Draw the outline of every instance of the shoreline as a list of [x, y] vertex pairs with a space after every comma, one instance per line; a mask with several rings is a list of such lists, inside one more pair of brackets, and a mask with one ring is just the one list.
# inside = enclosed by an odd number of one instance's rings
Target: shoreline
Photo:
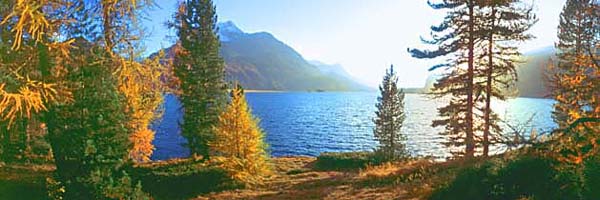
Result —
[[340, 92], [374, 92], [376, 91], [372, 91], [352, 90], [262, 90], [248, 89], [244, 89], [244, 92], [249, 93], [321, 93]]
[[255, 90], [247, 89], [249, 90], [244, 90], [244, 92], [249, 93], [277, 93], [288, 92], [290, 91], [276, 90]]
[[[290, 90], [263, 90], [247, 89], [249, 90], [244, 90], [244, 92], [249, 93], [320, 93], [339, 92], [375, 92], [373, 91], [318, 91]], [[409, 90], [412, 88], [403, 88], [405, 94], [412, 94], [429, 95], [425, 92], [412, 90]], [[516, 96], [516, 98], [521, 98], [542, 99], [553, 99], [549, 97], [531, 96]]]

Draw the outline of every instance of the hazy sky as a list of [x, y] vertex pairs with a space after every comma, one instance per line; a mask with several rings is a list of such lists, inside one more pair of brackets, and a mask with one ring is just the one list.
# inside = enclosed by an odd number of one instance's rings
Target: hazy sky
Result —
[[[424, 0], [261, 0], [215, 0], [219, 21], [232, 21], [242, 30], [249, 33], [264, 31], [272, 33], [275, 37], [292, 47], [308, 60], [318, 60], [326, 63], [343, 65], [348, 72], [359, 80], [371, 86], [376, 86], [390, 64], [394, 64], [395, 68], [399, 71], [400, 83], [403, 87], [421, 87], [430, 73], [426, 70], [436, 60], [428, 61], [411, 58], [406, 49], [410, 47], [427, 47], [420, 44], [419, 36], [429, 36], [429, 26], [440, 23], [445, 13], [430, 8]], [[556, 40], [556, 28], [558, 24], [559, 15], [566, 0], [525, 0], [525, 2], [534, 3], [537, 15], [540, 20], [530, 32], [538, 38], [522, 45], [522, 51], [529, 51], [553, 45]], [[154, 52], [161, 48], [170, 46], [175, 39], [166, 37], [175, 33], [166, 29], [163, 24], [171, 18], [176, 6], [176, 0], [156, 0], [159, 7], [149, 11], [148, 19], [145, 23], [149, 36], [146, 43], [149, 52]]]

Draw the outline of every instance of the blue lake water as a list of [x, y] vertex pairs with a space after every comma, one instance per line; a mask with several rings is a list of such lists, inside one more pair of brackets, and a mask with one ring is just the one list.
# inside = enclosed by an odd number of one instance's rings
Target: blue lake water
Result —
[[[297, 92], [287, 92], [283, 93], [247, 93], [247, 99], [255, 115], [261, 119], [260, 125], [266, 134], [266, 140], [270, 147], [271, 156], [301, 155], [314, 156], [324, 152], [368, 151], [376, 147], [377, 143], [374, 139], [372, 132], [376, 99], [378, 94], [374, 92], [327, 92], [321, 93]], [[402, 131], [407, 137], [407, 147], [414, 156], [426, 156], [445, 157], [450, 155], [449, 150], [441, 144], [446, 139], [437, 133], [443, 129], [431, 127], [431, 121], [437, 118], [437, 108], [446, 104], [445, 99], [431, 99], [426, 96], [418, 94], [406, 94], [405, 103], [405, 111], [407, 116]], [[179, 133], [178, 121], [181, 120], [180, 104], [174, 96], [168, 94], [165, 98], [165, 111], [163, 119], [155, 124], [153, 128], [156, 132], [154, 144], [156, 149], [152, 157], [155, 161], [178, 157], [185, 157], [189, 155], [189, 151], [183, 146], [186, 141]], [[534, 114], [532, 128], [541, 133], [548, 131], [555, 127], [551, 115], [553, 100], [529, 98], [516, 98], [505, 102], [495, 103], [493, 107], [495, 111], [512, 124], [524, 123]]]

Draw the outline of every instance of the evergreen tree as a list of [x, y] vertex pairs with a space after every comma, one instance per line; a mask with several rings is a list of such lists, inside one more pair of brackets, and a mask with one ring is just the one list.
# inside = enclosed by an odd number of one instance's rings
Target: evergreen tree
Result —
[[424, 59], [428, 59], [440, 57], [447, 57], [446, 62], [434, 66], [429, 69], [431, 71], [440, 68], [445, 68], [446, 70], [442, 78], [438, 80], [431, 92], [435, 98], [443, 98], [449, 95], [452, 96], [450, 103], [446, 106], [438, 110], [442, 119], [433, 121], [432, 126], [445, 126], [445, 131], [439, 134], [446, 136], [450, 141], [445, 145], [457, 147], [465, 145], [465, 152], [453, 152], [459, 155], [463, 155], [467, 157], [473, 157], [475, 153], [476, 142], [474, 120], [474, 111], [477, 101], [475, 98], [474, 91], [481, 91], [480, 86], [474, 84], [476, 55], [476, 48], [480, 42], [478, 35], [478, 17], [476, 12], [478, 8], [476, 0], [445, 0], [440, 3], [434, 3], [428, 2], [431, 7], [436, 10], [443, 9], [449, 10], [443, 22], [436, 26], [431, 27], [431, 40], [422, 39], [423, 42], [430, 45], [438, 45], [437, 49], [431, 51], [427, 50], [409, 49], [413, 57]]
[[567, 0], [560, 17], [560, 21], [558, 29], [558, 36], [559, 40], [556, 46], [559, 50], [557, 54], [558, 62], [552, 78], [553, 84], [553, 95], [557, 102], [554, 106], [553, 118], [560, 128], [565, 128], [578, 119], [586, 117], [591, 118], [596, 118], [600, 117], [600, 78], [600, 31], [598, 27], [600, 26], [600, 9], [599, 2], [594, 0]]
[[379, 89], [381, 94], [376, 105], [377, 108], [375, 120], [374, 118], [375, 127], [373, 131], [375, 137], [379, 142], [379, 147], [376, 152], [382, 153], [386, 160], [393, 160], [409, 156], [405, 145], [406, 137], [400, 132], [405, 119], [404, 106], [404, 97], [405, 95], [402, 89], [397, 86], [398, 79], [392, 65], [389, 70], [387, 70]]
[[217, 126], [213, 128], [215, 135], [215, 140], [209, 144], [216, 156], [215, 160], [220, 160], [223, 166], [231, 175], [235, 179], [251, 185], [262, 183], [264, 177], [270, 173], [268, 162], [267, 146], [264, 142], [264, 134], [258, 125], [260, 120], [253, 116], [249, 107], [246, 101], [243, 89], [239, 85], [231, 91], [231, 102], [224, 111], [219, 116]]
[[[75, 7], [76, 11], [71, 17], [95, 16], [94, 21], [82, 20], [63, 30], [69, 36], [77, 36], [76, 49], [65, 59], [57, 63], [64, 63], [68, 73], [67, 80], [73, 92], [73, 102], [61, 104], [53, 107], [48, 118], [48, 128], [56, 163], [59, 182], [64, 183], [66, 191], [64, 195], [69, 199], [107, 199], [148, 198], [141, 190], [141, 185], [133, 183], [125, 170], [124, 165], [129, 163], [132, 133], [138, 131], [139, 117], [152, 117], [152, 115], [142, 116], [136, 111], [147, 109], [153, 112], [153, 108], [136, 107], [138, 101], [148, 102], [157, 96], [138, 85], [154, 80], [154, 69], [147, 71], [142, 69], [139, 63], [135, 62], [136, 56], [134, 51], [136, 34], [128, 28], [134, 18], [140, 5], [135, 1], [88, 1], [86, 6]], [[125, 76], [124, 74], [135, 74], [135, 76]], [[90, 28], [85, 26], [100, 27], [102, 28]], [[136, 81], [133, 85], [129, 81]]]
[[568, 174], [574, 183], [566, 186], [576, 191], [578, 198], [583, 199], [586, 192], [594, 193], [585, 189], [588, 182], [586, 175], [588, 164], [593, 161], [600, 151], [598, 144], [600, 139], [600, 3], [596, 0], [567, 0], [560, 17], [558, 31], [557, 56], [558, 60], [557, 65], [553, 67], [553, 74], [551, 78], [553, 84], [552, 93], [556, 101], [554, 107], [553, 118], [559, 127], [554, 133], [556, 140], [551, 150], [553, 155], [558, 160], [558, 167], [564, 174]]
[[191, 153], [195, 155], [201, 155], [207, 160], [209, 156], [208, 142], [214, 138], [213, 126], [217, 123], [219, 114], [226, 101], [226, 90], [224, 80], [224, 62], [219, 55], [220, 43], [217, 34], [216, 21], [217, 23], [216, 9], [211, 0], [186, 0], [181, 5], [174, 24], [178, 32], [179, 42], [179, 47], [174, 59], [174, 72], [180, 82], [181, 93], [180, 97], [183, 107], [184, 115], [182, 125], [182, 134], [187, 140]]
[[499, 100], [505, 100], [509, 97], [506, 91], [516, 87], [517, 74], [516, 71], [516, 64], [520, 63], [521, 54], [518, 50], [517, 44], [533, 38], [534, 36], [524, 33], [534, 25], [537, 19], [532, 13], [532, 8], [524, 7], [520, 0], [501, 0], [499, 1], [484, 1], [482, 4], [482, 27], [480, 32], [486, 40], [482, 44], [484, 51], [483, 58], [480, 62], [480, 67], [476, 71], [476, 84], [482, 84], [483, 91], [476, 93], [484, 95], [485, 103], [482, 107], [484, 122], [482, 141], [483, 150], [482, 152], [483, 156], [488, 156], [490, 144], [501, 142], [499, 137], [502, 131], [498, 123], [499, 116], [493, 112], [491, 106], [492, 97]]
[[[129, 143], [127, 138], [129, 132], [126, 126], [126, 116], [123, 111], [125, 107], [123, 99], [117, 89], [117, 80], [112, 75], [112, 71], [107, 62], [100, 62], [107, 53], [101, 48], [92, 48], [92, 44], [80, 40], [77, 45], [80, 50], [74, 51], [73, 63], [78, 63], [70, 66], [68, 78], [72, 85], [74, 99], [73, 103], [60, 104], [51, 108], [53, 115], [48, 122], [49, 135], [53, 150], [58, 177], [66, 187], [65, 198], [70, 199], [96, 199], [107, 198], [101, 186], [105, 186], [122, 167], [127, 157], [127, 151]], [[91, 47], [93, 55], [86, 55]]]

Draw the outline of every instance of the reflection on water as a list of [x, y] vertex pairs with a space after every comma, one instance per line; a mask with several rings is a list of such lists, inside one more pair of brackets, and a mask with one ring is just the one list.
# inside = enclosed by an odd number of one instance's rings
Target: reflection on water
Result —
[[[322, 152], [336, 152], [372, 150], [377, 144], [372, 135], [374, 113], [377, 93], [356, 92], [298, 93], [248, 93], [247, 98], [255, 115], [262, 119], [260, 125], [266, 133], [266, 139], [273, 156], [296, 155], [304, 155], [315, 156]], [[444, 157], [449, 155], [449, 151], [441, 143], [446, 139], [437, 134], [442, 128], [431, 128], [431, 121], [437, 117], [437, 108], [446, 104], [443, 99], [430, 99], [423, 95], [407, 94], [405, 100], [405, 111], [407, 116], [402, 132], [407, 135], [407, 146], [412, 154], [418, 156], [429, 156]], [[551, 113], [553, 100], [528, 98], [517, 98], [505, 102], [493, 104], [494, 111], [512, 123], [521, 123], [527, 121], [534, 113], [533, 126], [538, 132], [550, 130], [555, 126], [551, 119]], [[181, 114], [178, 110], [180, 105], [173, 96], [168, 95], [166, 98], [164, 119], [153, 127], [157, 131], [155, 143], [156, 149], [152, 159], [165, 159], [173, 157], [186, 157], [189, 153], [181, 144], [185, 143], [185, 139], [180, 136], [177, 120], [181, 118]]]

